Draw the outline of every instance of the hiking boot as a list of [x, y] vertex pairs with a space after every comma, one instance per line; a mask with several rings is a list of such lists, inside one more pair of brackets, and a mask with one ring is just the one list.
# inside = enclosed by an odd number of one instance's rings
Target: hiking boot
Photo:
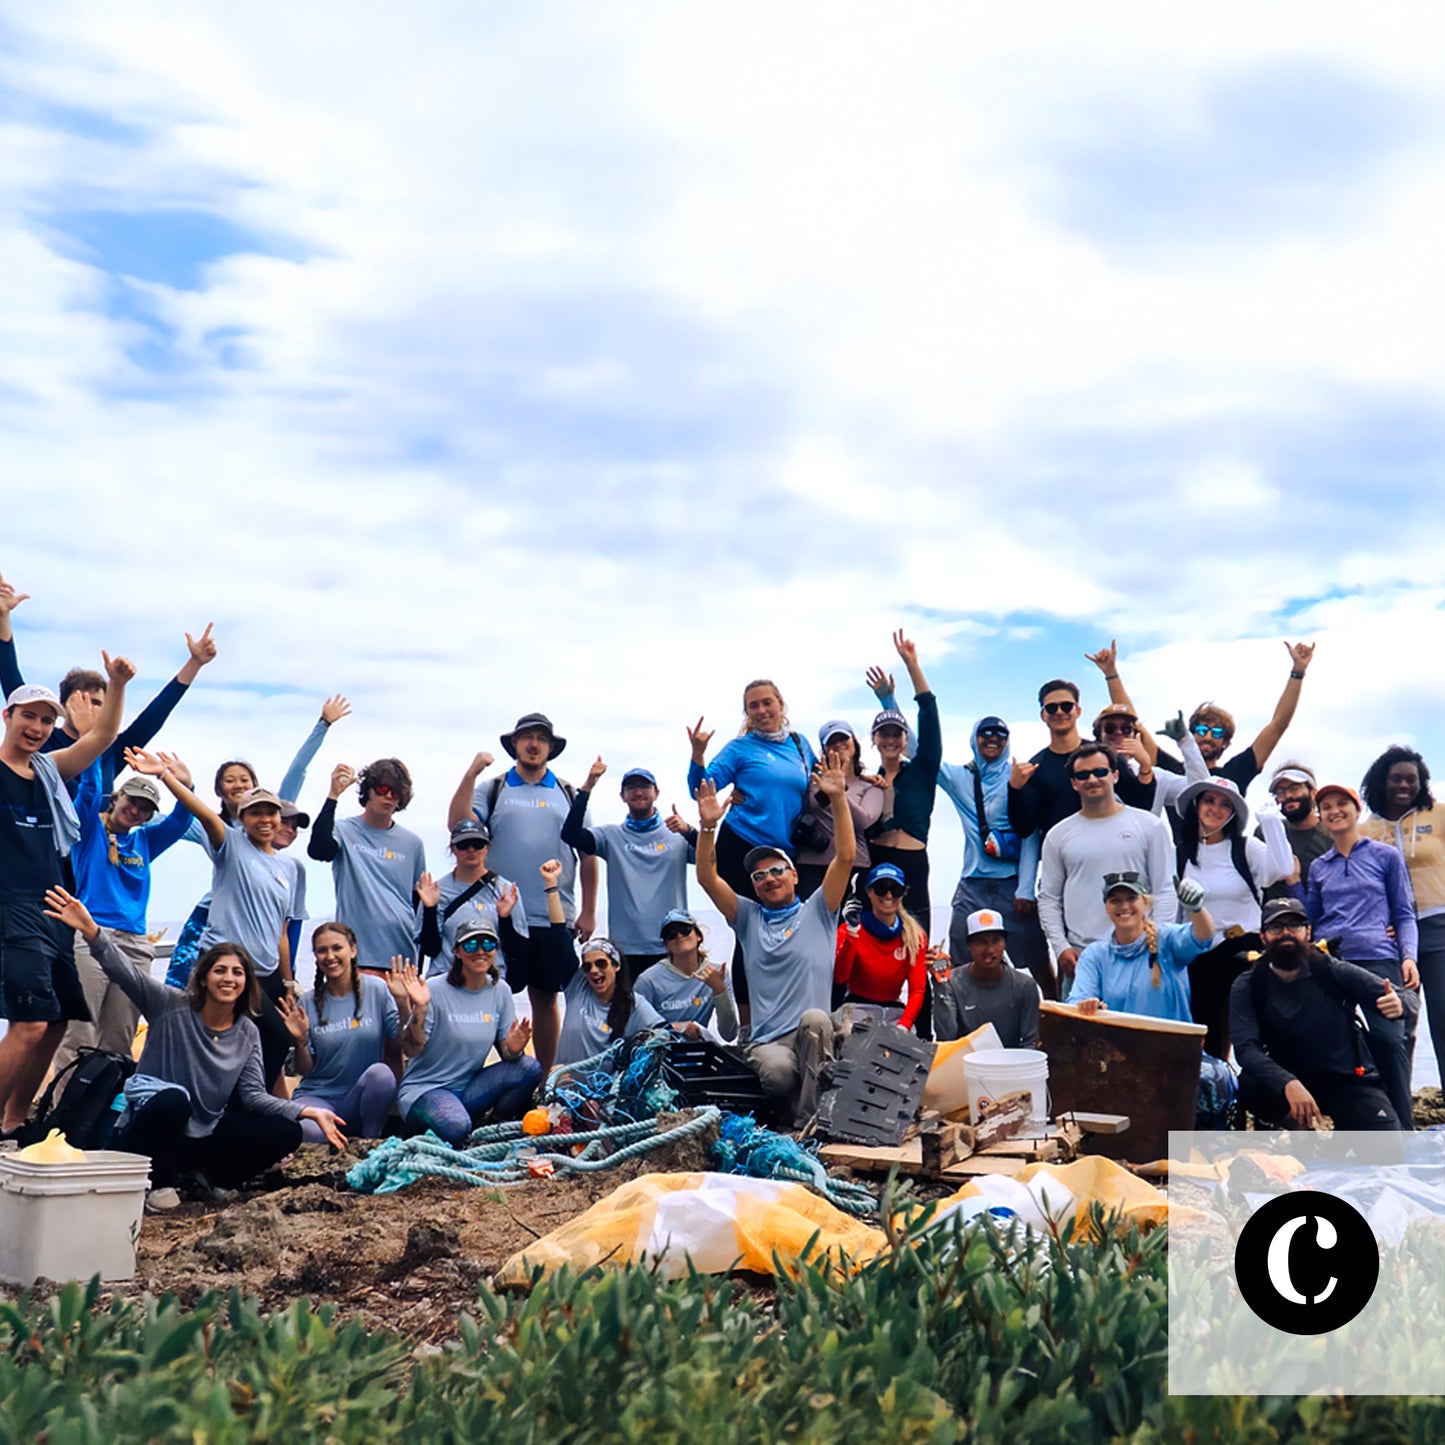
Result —
[[174, 1187], [162, 1187], [148, 1190], [144, 1204], [144, 1213], [149, 1214], [169, 1213], [179, 1208], [182, 1201], [179, 1193]]

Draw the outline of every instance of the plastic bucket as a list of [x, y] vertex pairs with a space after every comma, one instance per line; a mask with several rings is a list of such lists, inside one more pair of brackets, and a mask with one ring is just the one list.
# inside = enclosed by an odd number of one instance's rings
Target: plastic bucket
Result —
[[1006, 1094], [1028, 1090], [1032, 1095], [1031, 1121], [1042, 1124], [1048, 1121], [1047, 1081], [1048, 1077], [1048, 1056], [1039, 1050], [1019, 1049], [976, 1050], [966, 1055], [962, 1063], [967, 1084], [970, 1122], [978, 1123], [983, 1103], [994, 1101]]

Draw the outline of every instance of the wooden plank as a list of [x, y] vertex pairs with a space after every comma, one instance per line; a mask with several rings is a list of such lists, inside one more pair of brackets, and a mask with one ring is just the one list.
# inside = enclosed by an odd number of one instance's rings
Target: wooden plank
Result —
[[913, 1175], [922, 1171], [922, 1145], [916, 1138], [898, 1147], [866, 1146], [842, 1143], [826, 1144], [819, 1149], [819, 1157], [825, 1165], [850, 1167], [870, 1172], [886, 1172], [896, 1165], [902, 1173]]
[[1016, 1176], [1028, 1167], [1029, 1161], [1023, 1159], [1002, 1157], [986, 1154], [975, 1154], [966, 1159], [959, 1161], [945, 1170], [941, 1177], [946, 1181], [963, 1183], [974, 1177], [988, 1175]]
[[1129, 1128], [1130, 1120], [1128, 1115], [1087, 1112], [1073, 1112], [1065, 1116], [1068, 1120], [1076, 1124], [1085, 1134], [1121, 1134]]
[[1206, 1026], [1189, 1021], [1170, 1020], [1104, 1009], [1093, 1015], [1082, 1014], [1074, 1005], [1045, 1000], [1040, 1003], [1041, 1013], [1063, 1018], [1076, 1019], [1088, 1018], [1100, 1025], [1125, 1029], [1142, 1029], [1154, 1033], [1173, 1033], [1186, 1036], [1203, 1038], [1207, 1032]]
[[1032, 1095], [1030, 1091], [1021, 1091], [1002, 1096], [984, 1109], [979, 1121], [973, 1128], [975, 1152], [980, 1152], [994, 1143], [1027, 1132], [1032, 1125]]
[[934, 1116], [924, 1120], [920, 1126], [918, 1138], [921, 1145], [923, 1174], [937, 1178], [948, 1166], [973, 1153], [973, 1132], [967, 1126], [948, 1122]]

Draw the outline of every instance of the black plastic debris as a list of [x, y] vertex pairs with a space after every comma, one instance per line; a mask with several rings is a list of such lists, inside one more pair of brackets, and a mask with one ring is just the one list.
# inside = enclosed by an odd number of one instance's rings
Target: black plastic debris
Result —
[[741, 1051], [708, 1039], [692, 1040], [677, 1038], [669, 1046], [662, 1074], [688, 1107], [701, 1107], [711, 1104], [738, 1114], [751, 1114], [761, 1123], [775, 1123], [781, 1100], [764, 1092], [756, 1074]]
[[898, 1146], [917, 1114], [935, 1053], [935, 1045], [898, 1026], [864, 1018], [857, 1021], [842, 1043], [840, 1055], [825, 1071], [816, 1127], [820, 1134], [836, 1141], [883, 1147]]

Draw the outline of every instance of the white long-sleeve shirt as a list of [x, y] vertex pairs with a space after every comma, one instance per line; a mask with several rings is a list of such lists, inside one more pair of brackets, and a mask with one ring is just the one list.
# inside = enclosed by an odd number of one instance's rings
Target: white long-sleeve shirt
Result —
[[1099, 819], [1076, 813], [1053, 827], [1044, 840], [1038, 897], [1039, 919], [1055, 957], [1068, 947], [1079, 949], [1113, 930], [1103, 903], [1103, 879], [1107, 873], [1135, 871], [1154, 900], [1151, 913], [1157, 924], [1173, 923], [1177, 904], [1172, 888], [1175, 868], [1173, 837], [1166, 823], [1151, 813], [1124, 805], [1118, 812]]
[[[1186, 863], [1184, 876], [1200, 883], [1206, 891], [1206, 906], [1216, 925], [1214, 943], [1220, 942], [1229, 926], [1237, 926], [1249, 932], [1258, 931], [1261, 921], [1261, 906], [1233, 864], [1230, 842], [1226, 840], [1212, 844], [1199, 844], [1197, 863]], [[1283, 819], [1276, 809], [1259, 812], [1258, 817], [1264, 840], [1248, 837], [1245, 842], [1247, 861], [1257, 889], [1261, 895], [1268, 886], [1289, 876], [1293, 868], [1294, 859]]]

